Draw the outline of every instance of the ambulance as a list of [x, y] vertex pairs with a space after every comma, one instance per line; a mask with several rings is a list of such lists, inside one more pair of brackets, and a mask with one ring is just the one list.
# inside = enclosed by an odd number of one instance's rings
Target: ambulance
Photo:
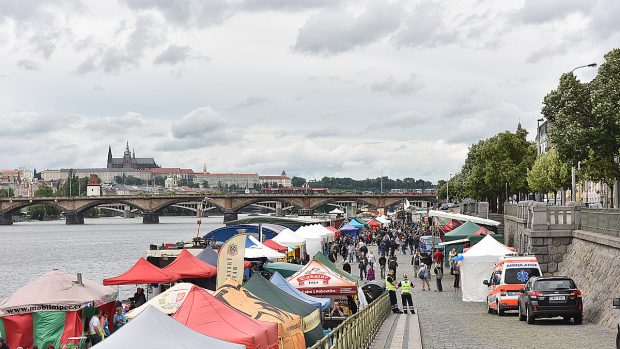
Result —
[[488, 286], [487, 303], [487, 307], [488, 313], [496, 313], [500, 316], [504, 315], [506, 310], [518, 310], [518, 298], [521, 293], [521, 290], [530, 277], [537, 276], [542, 276], [539, 264], [535, 256], [529, 255], [509, 254], [500, 258], [488, 280], [484, 280], [483, 283]]

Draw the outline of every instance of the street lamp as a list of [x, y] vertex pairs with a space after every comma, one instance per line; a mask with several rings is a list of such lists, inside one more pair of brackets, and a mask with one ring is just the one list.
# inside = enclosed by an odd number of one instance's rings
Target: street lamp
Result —
[[[575, 168], [573, 165], [571, 168], [571, 201], [575, 202], [576, 200], [576, 179]], [[572, 75], [575, 70], [582, 68], [591, 67], [597, 67], [597, 63], [593, 63], [585, 65], [584, 65], [573, 68], [570, 72]]]
[[[446, 182], [446, 205], [449, 201], [449, 182], [450, 181]], [[451, 175], [452, 175], [450, 172], [449, 176], [449, 180], [451, 179]]]

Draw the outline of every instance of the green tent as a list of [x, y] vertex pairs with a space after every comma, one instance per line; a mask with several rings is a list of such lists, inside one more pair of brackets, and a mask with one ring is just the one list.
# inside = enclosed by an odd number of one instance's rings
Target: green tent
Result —
[[284, 277], [286, 278], [294, 274], [301, 269], [303, 265], [289, 263], [281, 262], [269, 262], [264, 265], [264, 269], [272, 273], [278, 272]]
[[462, 239], [470, 236], [477, 235], [474, 233], [482, 227], [472, 222], [468, 221], [449, 232], [445, 234], [445, 241], [450, 241]]
[[363, 224], [365, 228], [369, 228], [370, 227], [368, 223], [363, 219], [359, 217], [357, 217], [353, 218], [353, 219], [361, 224]]
[[331, 270], [339, 275], [340, 275], [353, 282], [358, 283], [359, 283], [359, 279], [360, 278], [355, 275], [350, 274], [337, 266], [332, 262], [321, 252], [317, 252], [313, 258]]
[[304, 337], [306, 342], [306, 347], [311, 347], [324, 336], [321, 320], [320, 310], [313, 306], [295, 297], [290, 295], [266, 279], [260, 273], [256, 273], [242, 286], [257, 297], [271, 305], [302, 317]]

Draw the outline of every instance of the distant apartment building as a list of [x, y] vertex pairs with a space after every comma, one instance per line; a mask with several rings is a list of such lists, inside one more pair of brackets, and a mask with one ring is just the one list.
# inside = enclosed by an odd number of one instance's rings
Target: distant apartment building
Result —
[[267, 175], [259, 177], [260, 182], [263, 187], [288, 187], [292, 186], [291, 179], [285, 172], [284, 169], [280, 175]]
[[165, 178], [170, 176], [174, 176], [178, 179], [193, 180], [195, 174], [192, 169], [172, 168], [153, 168], [149, 170], [153, 175], [155, 177], [159, 176]]
[[204, 188], [219, 188], [234, 187], [242, 189], [251, 189], [259, 184], [259, 175], [255, 173], [253, 174], [216, 173], [194, 173], [194, 183], [198, 183]]

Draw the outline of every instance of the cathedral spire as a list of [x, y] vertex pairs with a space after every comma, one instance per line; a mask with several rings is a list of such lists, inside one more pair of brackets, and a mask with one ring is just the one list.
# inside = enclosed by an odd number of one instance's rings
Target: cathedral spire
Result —
[[133, 150], [132, 152], [132, 156], [135, 160], [135, 148], [131, 149]]

